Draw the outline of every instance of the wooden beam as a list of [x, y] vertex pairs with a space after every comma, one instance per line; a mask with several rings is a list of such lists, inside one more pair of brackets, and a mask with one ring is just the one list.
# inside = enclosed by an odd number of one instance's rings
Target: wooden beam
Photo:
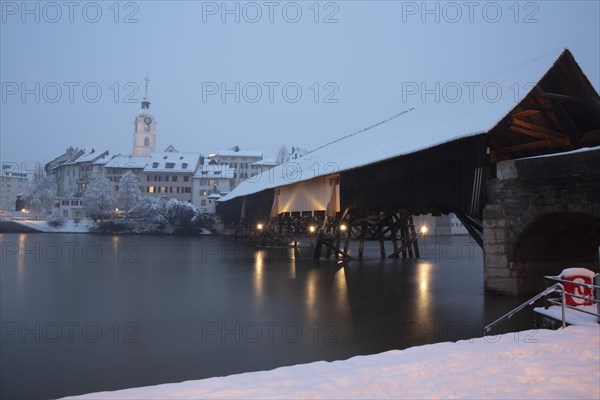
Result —
[[509, 132], [520, 134], [535, 138], [537, 139], [553, 141], [556, 140], [554, 137], [549, 137], [546, 135], [542, 133], [518, 127], [510, 127]]
[[574, 96], [544, 92], [539, 92], [541, 93], [536, 93], [533, 95], [534, 97], [543, 98], [560, 101], [582, 102], [582, 99], [578, 97]]
[[545, 133], [549, 135], [557, 136], [558, 137], [563, 136], [561, 133], [535, 124], [518, 119], [514, 118], [516, 119], [513, 119], [513, 124], [518, 126], [537, 131]]
[[522, 103], [518, 105], [520, 106], [519, 107], [526, 109], [537, 110], [547, 112], [555, 112], [559, 110], [555, 107], [542, 105], [537, 103]]
[[530, 136], [541, 139], [545, 139], [559, 142], [569, 144], [570, 140], [568, 136], [556, 131], [518, 119], [513, 119], [513, 125], [517, 125], [510, 128], [510, 130]]
[[542, 140], [523, 144], [509, 146], [497, 149], [502, 153], [510, 153], [520, 151], [535, 149], [544, 147], [548, 147], [553, 143], [549, 140]]
[[540, 110], [526, 109], [525, 110], [519, 111], [512, 114], [510, 115], [514, 118], [522, 118], [527, 117], [531, 115], [537, 114], [541, 112]]
[[600, 130], [592, 130], [594, 131], [589, 131], [582, 134], [580, 141], [579, 139], [580, 144], [600, 144]]

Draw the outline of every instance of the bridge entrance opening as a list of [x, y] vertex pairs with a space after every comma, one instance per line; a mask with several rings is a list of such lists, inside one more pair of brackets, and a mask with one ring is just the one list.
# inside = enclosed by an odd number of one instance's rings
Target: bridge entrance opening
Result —
[[533, 289], [537, 290], [543, 286], [543, 275], [555, 275], [561, 272], [563, 268], [574, 267], [584, 267], [597, 272], [600, 270], [599, 256], [600, 236], [600, 219], [591, 215], [582, 213], [561, 212], [543, 215], [527, 226], [517, 241], [515, 249], [513, 268], [521, 271], [522, 278], [518, 285], [527, 292]]

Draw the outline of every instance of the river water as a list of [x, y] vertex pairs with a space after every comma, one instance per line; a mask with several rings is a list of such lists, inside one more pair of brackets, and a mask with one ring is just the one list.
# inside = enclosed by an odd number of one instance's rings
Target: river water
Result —
[[[334, 260], [313, 262], [310, 249], [257, 249], [250, 243], [215, 237], [125, 236], [39, 233], [35, 234], [0, 234], [2, 249], [0, 275], [1, 302], [0, 393], [2, 398], [48, 398], [219, 376], [323, 360], [331, 361], [430, 343], [482, 336], [482, 327], [524, 299], [485, 294], [483, 288], [483, 264], [481, 249], [467, 236], [423, 238], [420, 243], [421, 259], [380, 259], [378, 243], [367, 245], [364, 260], [341, 264]], [[498, 332], [532, 328], [532, 313], [527, 311], [502, 324]]]

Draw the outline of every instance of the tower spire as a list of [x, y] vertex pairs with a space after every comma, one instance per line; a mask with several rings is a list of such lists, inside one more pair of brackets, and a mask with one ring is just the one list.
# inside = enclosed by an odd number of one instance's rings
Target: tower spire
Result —
[[148, 77], [148, 73], [146, 73], [146, 76], [144, 80], [145, 82], [145, 96], [143, 99], [141, 103], [142, 109], [149, 109], [150, 103], [149, 99], [148, 98], [148, 84], [150, 81]]
[[148, 95], [148, 84], [150, 81], [148, 77], [148, 73], [146, 73], [146, 76], [144, 80], [145, 82], [145, 97], [149, 96]]

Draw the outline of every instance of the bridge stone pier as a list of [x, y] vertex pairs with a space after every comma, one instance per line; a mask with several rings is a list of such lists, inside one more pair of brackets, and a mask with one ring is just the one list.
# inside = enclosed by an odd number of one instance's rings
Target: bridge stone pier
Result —
[[536, 292], [544, 287], [543, 275], [556, 275], [565, 267], [583, 267], [599, 272], [600, 220], [600, 150], [596, 149], [546, 157], [501, 161], [496, 164], [496, 178], [487, 180], [487, 204], [483, 211], [484, 278], [486, 291], [514, 295], [524, 295]]

